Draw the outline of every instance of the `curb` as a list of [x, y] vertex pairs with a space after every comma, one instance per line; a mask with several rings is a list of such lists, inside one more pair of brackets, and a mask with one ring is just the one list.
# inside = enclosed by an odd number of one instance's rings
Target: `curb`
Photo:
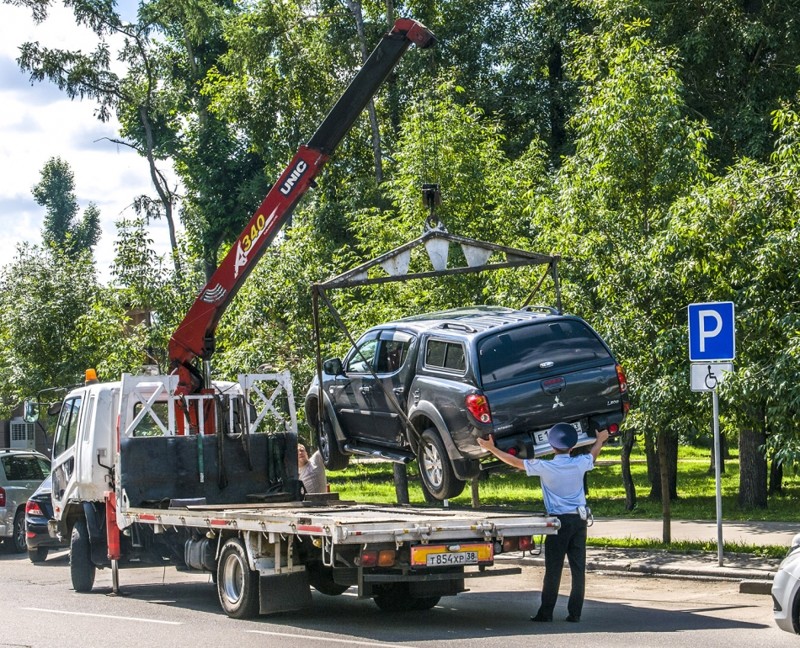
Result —
[[[616, 550], [609, 552], [593, 550], [590, 546], [587, 550], [587, 572], [619, 572], [672, 578], [710, 580], [740, 581], [740, 592], [746, 593], [769, 594], [777, 566], [756, 561], [758, 566], [720, 566], [703, 562], [696, 557], [661, 552], [653, 553], [638, 551], [627, 552], [623, 550]], [[513, 559], [509, 557], [508, 561], [524, 566], [544, 567], [544, 557], [540, 555]]]

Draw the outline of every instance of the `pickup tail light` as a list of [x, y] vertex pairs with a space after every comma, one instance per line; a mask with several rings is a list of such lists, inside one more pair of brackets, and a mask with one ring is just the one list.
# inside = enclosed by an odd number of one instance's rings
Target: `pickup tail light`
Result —
[[0, 487], [0, 506], [5, 507], [6, 505], [6, 493], [4, 488]]
[[466, 397], [465, 402], [466, 408], [475, 419], [482, 423], [487, 424], [492, 423], [492, 418], [488, 400], [486, 396], [482, 394], [471, 394]]
[[25, 510], [27, 515], [44, 517], [44, 514], [37, 502], [29, 500], [26, 504], [26, 508]]
[[627, 393], [628, 389], [628, 382], [624, 370], [622, 366], [617, 363], [615, 367], [616, 371], [619, 385], [620, 393], [623, 394]]

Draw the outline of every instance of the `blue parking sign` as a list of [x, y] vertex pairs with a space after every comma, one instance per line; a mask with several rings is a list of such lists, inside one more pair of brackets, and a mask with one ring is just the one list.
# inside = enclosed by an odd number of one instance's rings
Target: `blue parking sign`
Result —
[[688, 307], [689, 346], [689, 356], [691, 362], [710, 361], [732, 361], [735, 357], [735, 331], [734, 304], [730, 302], [692, 303]]

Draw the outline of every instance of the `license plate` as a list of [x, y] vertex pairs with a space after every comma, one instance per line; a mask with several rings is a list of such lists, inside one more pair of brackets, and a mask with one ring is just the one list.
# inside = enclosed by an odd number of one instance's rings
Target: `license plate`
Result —
[[[537, 445], [545, 444], [549, 443], [548, 438], [548, 430], [533, 432], [534, 444]], [[580, 420], [570, 424], [576, 429], [579, 435], [583, 432]]]
[[411, 565], [415, 567], [437, 567], [465, 565], [471, 565], [493, 561], [493, 545], [489, 543], [481, 543], [479, 544], [443, 545], [419, 545], [411, 548]]

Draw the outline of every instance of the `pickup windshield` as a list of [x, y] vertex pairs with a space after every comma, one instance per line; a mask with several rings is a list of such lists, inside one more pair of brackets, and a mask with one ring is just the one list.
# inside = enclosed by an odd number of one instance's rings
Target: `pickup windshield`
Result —
[[478, 355], [483, 388], [498, 387], [508, 383], [534, 379], [576, 368], [577, 365], [610, 359], [609, 351], [590, 328], [579, 320], [559, 320], [532, 324], [520, 327], [487, 337], [478, 344]]

